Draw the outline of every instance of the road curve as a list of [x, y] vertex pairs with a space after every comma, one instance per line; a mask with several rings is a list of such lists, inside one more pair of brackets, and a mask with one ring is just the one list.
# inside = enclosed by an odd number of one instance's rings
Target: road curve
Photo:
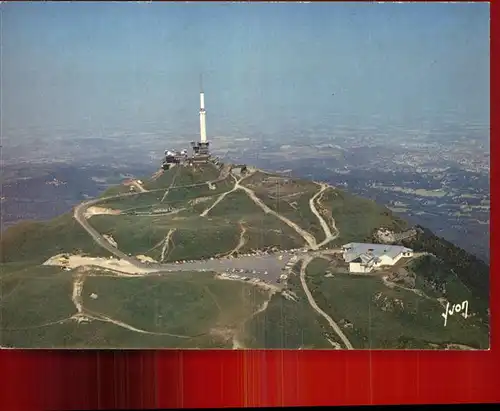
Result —
[[305, 292], [309, 302], [312, 308], [327, 320], [330, 325], [343, 342], [347, 349], [354, 349], [348, 338], [346, 336], [341, 329], [330, 316], [320, 309], [313, 297], [307, 285], [305, 278], [306, 273], [306, 269], [308, 265], [315, 257], [309, 256], [303, 259], [300, 271], [300, 278], [302, 286]]
[[252, 190], [245, 186], [241, 185], [237, 182], [238, 187], [246, 192], [251, 199], [267, 214], [271, 214], [282, 221], [296, 231], [300, 235], [302, 236], [307, 243], [310, 249], [314, 250], [318, 249], [318, 244], [317, 246], [316, 239], [310, 233], [306, 231], [290, 220], [278, 213], [273, 210], [269, 207], [259, 198], [255, 194]]
[[[98, 245], [110, 252], [113, 255], [129, 263], [138, 268], [149, 270], [152, 272], [163, 270], [163, 264], [157, 264], [153, 265], [143, 263], [129, 256], [110, 244], [96, 229], [92, 227], [85, 216], [86, 210], [90, 207], [107, 200], [117, 199], [141, 194], [133, 192], [131, 193], [126, 193], [89, 200], [80, 204], [74, 208], [74, 219], [82, 226]], [[200, 187], [208, 184], [209, 183], [214, 184], [222, 181], [226, 179], [228, 175], [227, 170], [223, 168], [218, 179], [208, 182], [199, 183], [177, 187], [173, 187], [173, 189]], [[164, 189], [159, 189], [149, 190], [149, 192], [158, 192], [166, 190]], [[167, 264], [169, 270], [171, 265]]]
[[326, 189], [328, 189], [329, 185], [324, 183], [318, 183], [321, 187], [320, 191], [311, 198], [309, 202], [310, 208], [312, 212], [318, 219], [322, 227], [325, 234], [325, 239], [316, 246], [320, 248], [339, 237], [340, 233], [336, 226], [335, 221], [332, 217], [333, 228], [335, 231], [334, 235], [328, 225], [324, 219], [318, 211], [314, 202]]
[[310, 198], [309, 203], [310, 208], [312, 212], [317, 218], [318, 219], [323, 230], [325, 234], [325, 239], [328, 239], [334, 237], [330, 229], [325, 221], [316, 208], [314, 202], [328, 187], [329, 186], [321, 182], [320, 187], [320, 189], [314, 196]]
[[[210, 270], [221, 270], [235, 268], [244, 268], [252, 265], [251, 260], [255, 261], [256, 256], [241, 257], [234, 259], [226, 259], [200, 260], [188, 263], [179, 264], [171, 263], [151, 263], [139, 261], [135, 258], [128, 255], [112, 245], [90, 224], [85, 215], [88, 208], [106, 200], [117, 199], [141, 194], [135, 193], [124, 193], [116, 195], [94, 199], [82, 203], [75, 207], [74, 212], [74, 217], [78, 223], [82, 226], [93, 239], [98, 244], [116, 257], [127, 262], [137, 268], [149, 273]], [[309, 233], [278, 213], [271, 209], [260, 200], [251, 189], [240, 184], [247, 176], [237, 181], [233, 189], [241, 189], [267, 213], [271, 214], [278, 218], [291, 227], [305, 239], [312, 250], [317, 250], [318, 246], [314, 237]], [[285, 265], [288, 258], [279, 261], [277, 256], [270, 255], [262, 258], [272, 266]], [[230, 168], [226, 167], [222, 169], [218, 179], [210, 181], [213, 184], [223, 181], [230, 176], [235, 177], [229, 174]], [[184, 186], [174, 187], [172, 189], [188, 188], [204, 186], [210, 182], [204, 182]], [[149, 190], [149, 192], [162, 191], [166, 189], [161, 189]], [[308, 252], [300, 252], [301, 256], [305, 256], [309, 254]]]
[[[203, 270], [216, 271], [232, 268], [241, 268], [254, 264], [256, 256], [241, 257], [236, 259], [225, 259], [203, 260], [180, 264], [170, 263], [144, 263], [126, 254], [110, 244], [96, 229], [92, 227], [85, 216], [86, 210], [90, 207], [107, 200], [116, 199], [137, 195], [139, 193], [125, 193], [117, 195], [99, 198], [83, 202], [74, 208], [74, 218], [87, 232], [92, 237], [94, 241], [113, 255], [137, 268], [151, 273], [160, 272], [199, 271]], [[347, 349], [353, 349], [352, 345], [339, 326], [334, 322], [332, 318], [319, 308], [306, 284], [305, 276], [307, 265], [318, 255], [324, 253], [318, 250], [323, 244], [336, 237], [331, 231], [315, 207], [314, 200], [326, 189], [323, 185], [321, 190], [310, 199], [311, 210], [318, 218], [327, 236], [323, 243], [317, 244], [316, 239], [308, 232], [304, 230], [294, 223], [268, 207], [251, 189], [240, 184], [247, 177], [237, 180], [231, 192], [241, 188], [264, 212], [274, 215], [281, 220], [302, 236], [308, 244], [310, 250], [299, 252], [297, 256], [303, 261], [300, 271], [300, 280], [305, 293], [312, 308], [327, 320], [329, 324], [343, 342]], [[190, 188], [203, 186], [209, 183], [214, 184], [225, 180], [229, 175], [230, 168], [224, 167], [221, 171], [218, 179], [211, 181], [172, 188]], [[288, 262], [290, 256], [278, 262], [277, 256], [267, 255], [259, 258], [267, 261], [266, 266], [270, 264], [283, 265]], [[151, 190], [148, 192], [164, 191], [164, 188]], [[133, 330], [142, 332], [144, 330]]]

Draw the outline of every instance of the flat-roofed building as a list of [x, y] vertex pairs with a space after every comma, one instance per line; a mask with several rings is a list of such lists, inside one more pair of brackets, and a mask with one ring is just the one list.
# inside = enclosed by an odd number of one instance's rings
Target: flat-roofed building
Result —
[[367, 273], [382, 266], [392, 266], [403, 257], [413, 257], [413, 250], [402, 246], [381, 244], [357, 243], [349, 243], [342, 246], [343, 256], [344, 260], [349, 264], [349, 271], [355, 273]]

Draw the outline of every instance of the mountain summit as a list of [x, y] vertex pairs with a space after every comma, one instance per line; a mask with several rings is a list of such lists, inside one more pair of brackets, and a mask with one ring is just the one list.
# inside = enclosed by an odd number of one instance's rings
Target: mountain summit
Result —
[[[234, 165], [212, 162], [184, 165], [174, 164], [146, 179], [129, 180], [74, 208], [73, 212], [47, 222], [22, 222], [6, 230], [1, 241], [2, 318], [0, 344], [5, 347], [40, 348], [319, 348], [351, 349], [372, 348], [481, 349], [489, 348], [489, 267], [464, 251], [439, 238], [422, 227], [412, 227], [375, 202], [352, 195], [328, 184], [298, 179], [242, 165]], [[349, 244], [361, 244], [364, 251], [348, 260]]]

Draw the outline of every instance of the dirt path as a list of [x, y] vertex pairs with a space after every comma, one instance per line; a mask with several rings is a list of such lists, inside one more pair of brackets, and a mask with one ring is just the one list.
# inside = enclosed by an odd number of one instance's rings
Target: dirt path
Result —
[[[124, 193], [116, 195], [98, 198], [86, 201], [78, 205], [74, 209], [74, 218], [93, 239], [96, 243], [116, 257], [122, 260], [127, 261], [138, 268], [147, 269], [147, 266], [130, 257], [118, 249], [110, 245], [96, 229], [90, 225], [85, 215], [89, 207], [95, 206], [100, 203], [110, 200], [114, 200], [138, 195], [138, 193]], [[209, 183], [215, 184], [226, 179], [228, 174], [228, 167], [225, 166], [220, 172], [218, 178]], [[208, 182], [203, 182], [179, 187], [182, 188], [200, 187], [206, 185]], [[160, 192], [165, 190], [163, 189], [153, 189], [149, 192]]]
[[318, 211], [314, 203], [318, 197], [322, 196], [324, 192], [328, 189], [328, 185], [324, 183], [320, 183], [320, 189], [309, 201], [309, 205], [312, 212], [317, 218], [318, 219], [323, 230], [325, 234], [325, 239], [331, 238], [334, 236], [333, 235], [330, 229], [325, 221]]
[[263, 210], [266, 214], [270, 214], [276, 217], [282, 221], [297, 232], [301, 236], [303, 237], [310, 249], [316, 250], [318, 247], [316, 240], [312, 235], [287, 218], [276, 212], [270, 208], [261, 200], [257, 196], [254, 191], [245, 186], [237, 184], [239, 188], [246, 192], [250, 199]]
[[245, 227], [244, 221], [241, 221], [239, 224], [241, 229], [239, 242], [237, 246], [232, 250], [230, 254], [233, 254], [239, 251], [246, 243], [245, 235], [247, 230], [246, 225]]
[[6, 331], [22, 331], [35, 329], [42, 328], [54, 325], [62, 324], [70, 321], [74, 318], [73, 317], [69, 317], [63, 319], [49, 322], [33, 326], [24, 327], [16, 328], [4, 328], [1, 330]]
[[326, 319], [332, 328], [336, 333], [340, 337], [347, 349], [353, 349], [352, 345], [339, 326], [335, 323], [331, 317], [319, 308], [312, 295], [312, 294], [308, 288], [305, 277], [306, 273], [306, 269], [308, 265], [313, 259], [313, 257], [307, 257], [302, 260], [302, 265], [300, 271], [300, 278], [302, 286], [310, 304], [313, 309]]
[[72, 299], [73, 304], [74, 304], [77, 311], [77, 314], [82, 314], [83, 310], [82, 297], [81, 297], [83, 289], [84, 281], [84, 274], [82, 273], [77, 273], [74, 280], [73, 284]]
[[204, 288], [207, 293], [211, 298], [217, 307], [219, 312], [219, 315], [223, 313], [223, 310], [214, 294], [206, 284], [203, 288]]
[[[113, 246], [94, 228], [89, 223], [85, 217], [85, 214], [88, 208], [108, 200], [122, 198], [137, 195], [137, 193], [126, 193], [90, 200], [82, 203], [74, 208], [74, 217], [79, 224], [86, 230], [96, 243], [116, 257], [118, 257], [122, 262], [126, 262], [138, 269], [137, 272], [156, 272], [161, 270], [160, 266], [152, 270], [151, 267], [132, 258]], [[248, 178], [255, 173], [255, 171], [245, 176], [236, 182], [236, 186], [246, 192], [255, 203], [267, 213], [274, 215], [301, 235], [306, 241], [310, 248], [317, 249], [316, 239], [310, 234], [291, 221], [270, 209], [258, 198], [252, 190], [238, 183]], [[209, 182], [213, 184], [225, 180], [230, 172], [230, 166], [224, 166], [221, 170], [217, 179]], [[178, 187], [182, 188], [198, 187], [207, 184], [206, 182]], [[163, 189], [149, 190], [152, 191], [163, 191]]]
[[160, 201], [161, 204], [165, 199], [170, 191], [173, 186], [174, 188], [174, 185], [180, 170], [180, 168], [178, 168], [173, 178], [171, 183], [167, 189], [164, 193]]
[[234, 335], [233, 338], [233, 349], [244, 349], [246, 348], [238, 339], [236, 335]]
[[327, 189], [331, 187], [331, 186], [325, 183], [315, 183], [320, 186], [320, 190], [309, 200], [309, 203], [311, 211], [317, 218], [325, 234], [325, 239], [317, 245], [317, 248], [320, 248], [337, 238], [340, 234], [338, 229], [336, 226], [334, 218], [331, 216], [329, 217], [331, 225], [331, 228], [316, 207], [315, 201], [317, 201], [319, 206], [322, 208], [324, 208], [319, 202], [322, 197]]
[[137, 328], [125, 323], [111, 318], [102, 314], [93, 312], [85, 309], [85, 315], [90, 319], [104, 322], [108, 322], [126, 329], [139, 333], [152, 335], [165, 336], [169, 336], [178, 338], [189, 339], [196, 337], [194, 336], [190, 336], [173, 334], [169, 333], [153, 332]]
[[[222, 201], [223, 201], [226, 196], [231, 193], [237, 190], [238, 188], [238, 182], [239, 181], [235, 180], [235, 184], [232, 189], [219, 195], [219, 196], [213, 204], [203, 211], [200, 215], [202, 217], [206, 217], [210, 211], [214, 208]], [[234, 176], [232, 176], [233, 178], [234, 180]]]
[[132, 185], [140, 191], [138, 192], [144, 192], [142, 193], [149, 191], [145, 189], [144, 188], [137, 180], [133, 180], [131, 183], [131, 185]]
[[272, 294], [274, 293], [270, 293], [270, 298], [265, 301], [258, 310], [254, 312], [250, 318], [252, 318], [256, 316], [262, 312], [266, 310], [272, 297]]
[[165, 257], [166, 253], [168, 256], [167, 252], [169, 249], [169, 243], [173, 234], [175, 231], [175, 229], [170, 229], [164, 241], [161, 253], [160, 262], [164, 262]]
[[388, 280], [387, 276], [382, 276], [382, 280], [387, 287], [392, 288], [396, 287], [407, 291], [412, 292], [421, 297], [429, 300], [436, 301], [439, 303], [439, 299], [430, 297], [429, 296], [419, 289], [415, 288], [415, 289], [408, 288]]
[[[244, 328], [246, 323], [259, 314], [265, 311], [267, 308], [275, 292], [274, 290], [268, 290], [269, 294], [269, 298], [249, 317], [243, 321], [243, 322], [239, 328], [240, 331], [245, 329]], [[233, 336], [233, 349], [244, 349], [246, 348], [242, 342], [241, 341], [239, 337], [240, 332], [236, 331]]]
[[338, 343], [334, 342], [334, 341], [327, 337], [328, 342], [335, 348], [333, 349], [342, 349], [342, 346]]
[[204, 217], [218, 204], [229, 194], [237, 190], [243, 190], [249, 197], [257, 205], [267, 214], [272, 214], [297, 232], [301, 236], [302, 236], [310, 248], [314, 249], [318, 248], [315, 237], [287, 218], [276, 212], [270, 208], [256, 195], [254, 191], [247, 187], [240, 184], [243, 180], [248, 178], [256, 172], [246, 175], [238, 180], [233, 176], [232, 176], [235, 181], [234, 187], [230, 190], [221, 194], [217, 200], [208, 208], [199, 215]]
[[227, 253], [223, 254], [223, 256], [230, 256], [238, 252], [246, 243], [245, 235], [247, 230], [246, 226], [244, 225], [244, 221], [240, 221], [239, 223], [241, 231], [240, 232], [240, 236], [239, 241], [237, 245], [234, 249]]
[[447, 344], [445, 349], [448, 350], [477, 350], [477, 349], [466, 345], [453, 343], [449, 343], [451, 344]]
[[164, 171], [163, 169], [159, 169], [158, 171], [154, 173], [151, 177], [151, 180], [154, 181], [158, 179], [163, 173]]
[[114, 270], [106, 269], [105, 268], [104, 273], [94, 273], [90, 271], [90, 272], [86, 274], [87, 276], [92, 277], [112, 277], [131, 278], [135, 278], [144, 276], [146, 275], [130, 274]]

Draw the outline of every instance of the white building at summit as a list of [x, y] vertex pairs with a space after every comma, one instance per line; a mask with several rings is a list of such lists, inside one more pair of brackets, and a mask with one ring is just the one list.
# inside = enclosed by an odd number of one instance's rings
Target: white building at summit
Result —
[[391, 266], [404, 257], [413, 257], [413, 250], [402, 246], [381, 244], [355, 243], [349, 243], [342, 246], [343, 256], [344, 260], [349, 264], [349, 271], [355, 273], [368, 273], [381, 266]]

